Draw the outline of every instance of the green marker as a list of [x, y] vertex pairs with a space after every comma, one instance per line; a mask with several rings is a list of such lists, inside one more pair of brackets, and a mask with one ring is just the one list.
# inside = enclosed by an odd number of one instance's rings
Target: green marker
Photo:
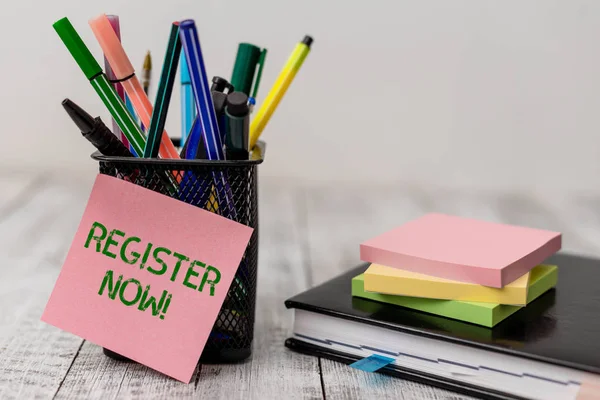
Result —
[[[256, 97], [266, 55], [267, 51], [249, 43], [240, 43], [238, 49], [232, 75], [231, 83], [236, 91], [246, 94], [247, 96]], [[251, 89], [254, 80], [254, 90]], [[258, 64], [258, 72], [256, 70]]]
[[144, 135], [140, 129], [132, 115], [127, 111], [126, 107], [105, 75], [101, 68], [72, 25], [66, 17], [54, 22], [53, 27], [77, 63], [108, 109], [111, 115], [127, 138], [132, 145], [137, 154], [143, 154], [146, 140]]
[[172, 92], [181, 51], [181, 43], [179, 39], [179, 23], [175, 22], [171, 25], [171, 29], [164, 62], [150, 124], [147, 132], [148, 138], [143, 156], [146, 158], [156, 158], [158, 155]]

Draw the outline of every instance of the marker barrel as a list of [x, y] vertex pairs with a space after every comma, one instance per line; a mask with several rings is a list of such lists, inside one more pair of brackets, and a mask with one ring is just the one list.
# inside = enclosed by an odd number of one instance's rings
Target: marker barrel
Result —
[[225, 109], [226, 143], [226, 151], [227, 159], [236, 160], [241, 160], [248, 159], [249, 121], [250, 110], [248, 103], [248, 96], [241, 92], [233, 92], [227, 96], [227, 105]]
[[95, 120], [96, 129], [88, 134], [82, 134], [88, 140], [103, 154], [110, 154], [121, 157], [133, 157], [133, 154], [129, 150], [101, 121], [98, 116]]
[[111, 112], [113, 117], [124, 133], [127, 137], [131, 145], [137, 154], [143, 154], [146, 140], [137, 123], [126, 109], [124, 104], [118, 95], [114, 90], [111, 83], [107, 79], [105, 75], [101, 75], [90, 81], [90, 82], [106, 106]]
[[306, 35], [303, 40], [297, 44], [294, 50], [288, 59], [270, 91], [253, 119], [250, 128], [250, 148], [253, 148], [258, 139], [286, 92], [310, 51], [310, 47], [313, 41], [312, 37]]

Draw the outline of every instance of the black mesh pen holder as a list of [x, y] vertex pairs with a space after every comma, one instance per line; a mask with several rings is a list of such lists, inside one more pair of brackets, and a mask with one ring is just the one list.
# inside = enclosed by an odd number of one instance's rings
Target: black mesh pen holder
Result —
[[[241, 361], [251, 356], [255, 314], [258, 253], [258, 218], [257, 167], [263, 160], [264, 144], [259, 143], [250, 160], [232, 161], [185, 160], [109, 157], [96, 152], [91, 157], [99, 163], [99, 173], [116, 177], [229, 218], [254, 229], [252, 235], [202, 354], [199, 362], [210, 363], [224, 363]], [[125, 360], [127, 359], [105, 348], [104, 353], [113, 358]]]

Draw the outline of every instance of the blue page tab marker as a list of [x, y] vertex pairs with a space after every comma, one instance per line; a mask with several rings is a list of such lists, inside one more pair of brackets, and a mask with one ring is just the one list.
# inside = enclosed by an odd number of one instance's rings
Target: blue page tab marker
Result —
[[376, 354], [372, 354], [372, 355], [357, 361], [348, 366], [364, 371], [369, 372], [374, 372], [387, 365], [394, 362], [395, 359], [383, 356]]

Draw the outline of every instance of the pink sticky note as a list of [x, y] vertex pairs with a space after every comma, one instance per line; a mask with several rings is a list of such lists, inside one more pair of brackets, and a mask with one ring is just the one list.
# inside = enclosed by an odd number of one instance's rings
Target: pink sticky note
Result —
[[104, 175], [98, 175], [85, 211], [60, 274], [42, 317], [46, 322], [120, 354], [181, 381], [189, 382], [251, 236], [253, 229], [209, 212], [133, 184]]
[[561, 233], [488, 222], [440, 214], [428, 214], [360, 244], [360, 254], [362, 260], [387, 266], [438, 277], [499, 288], [515, 280], [556, 252], [561, 249]]

